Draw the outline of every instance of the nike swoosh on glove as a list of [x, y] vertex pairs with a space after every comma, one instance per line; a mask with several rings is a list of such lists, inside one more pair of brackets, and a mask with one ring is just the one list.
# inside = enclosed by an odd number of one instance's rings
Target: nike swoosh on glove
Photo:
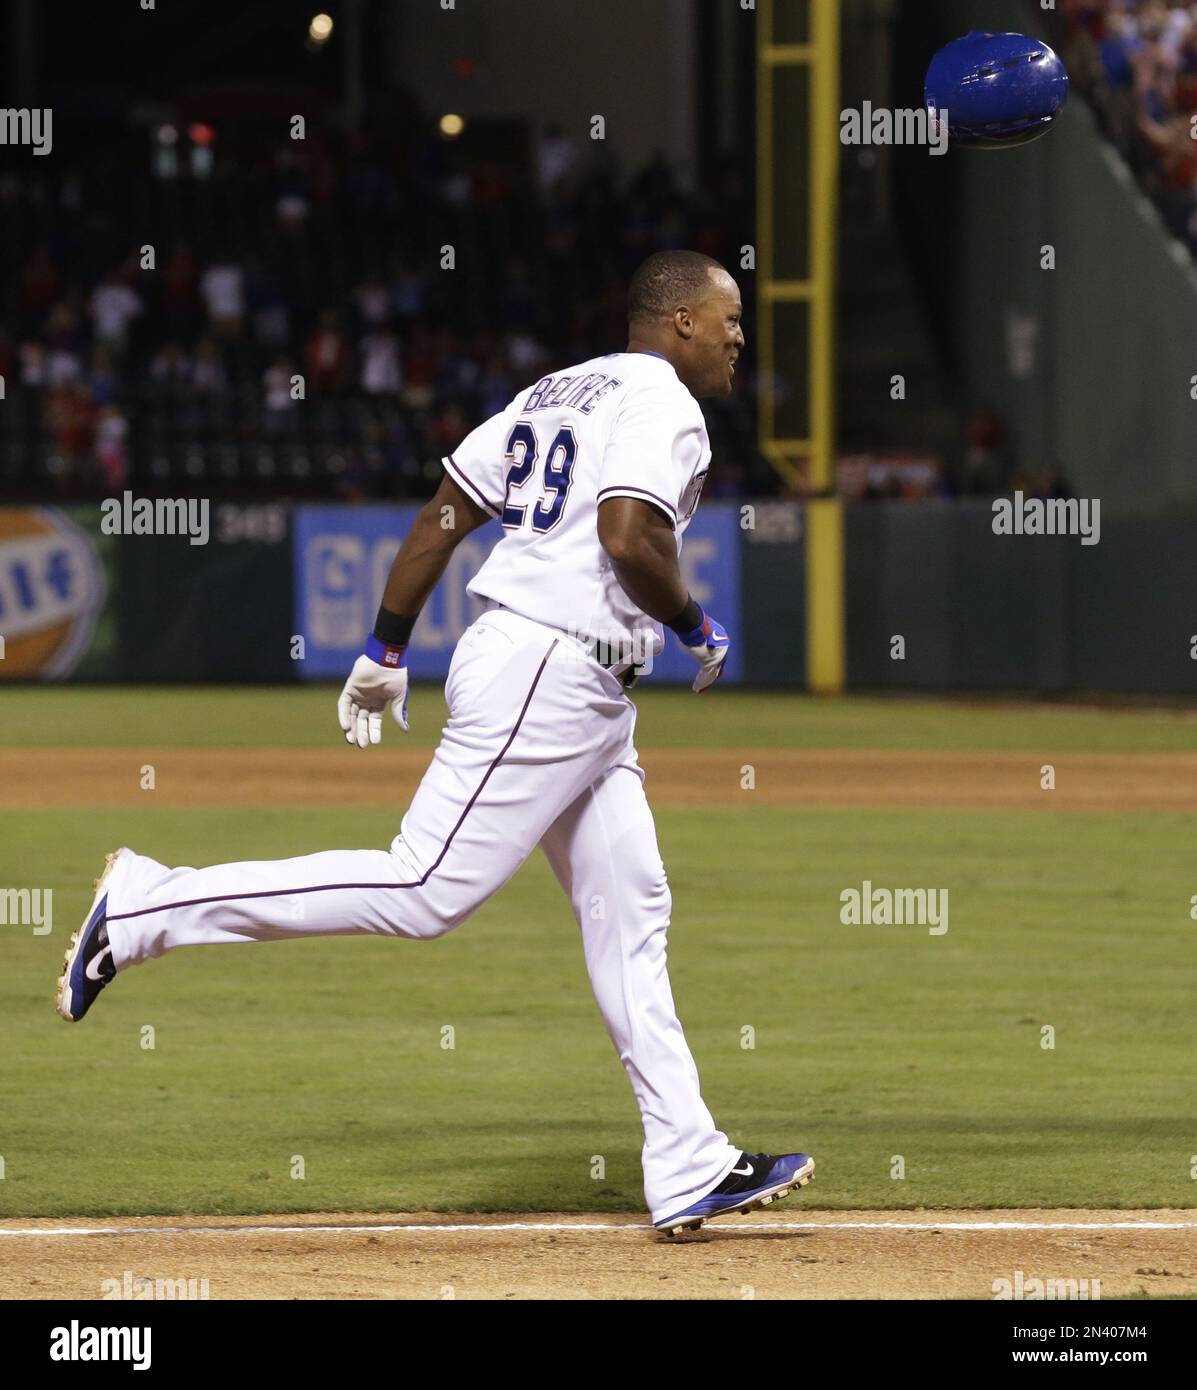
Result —
[[409, 728], [407, 715], [408, 673], [405, 664], [406, 649], [382, 648], [379, 643], [380, 654], [390, 658], [391, 664], [383, 664], [366, 654], [357, 658], [338, 701], [338, 720], [348, 742], [364, 749], [381, 741], [382, 713], [389, 702], [394, 720], [406, 732]]
[[723, 626], [704, 612], [702, 622], [689, 633], [679, 634], [681, 642], [698, 663], [700, 669], [692, 685], [694, 693], [701, 693], [717, 681], [723, 671], [730, 642], [729, 636]]

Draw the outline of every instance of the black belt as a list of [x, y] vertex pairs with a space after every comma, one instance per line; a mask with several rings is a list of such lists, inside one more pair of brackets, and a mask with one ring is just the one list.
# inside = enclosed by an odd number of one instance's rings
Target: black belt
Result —
[[[611, 656], [610, 644], [591, 638], [580, 638], [598, 664], [609, 671], [627, 662], [627, 658], [621, 651], [611, 659], [605, 659]], [[633, 689], [644, 669], [644, 663], [633, 662], [625, 665], [625, 669], [616, 675], [626, 689]]]
[[[580, 636], [575, 636], [575, 640], [584, 645], [595, 661], [606, 670], [611, 671], [626, 660], [621, 652], [610, 659], [610, 645], [598, 639]], [[627, 690], [635, 686], [644, 669], [644, 663], [633, 662], [616, 676]], [[487, 602], [488, 612], [497, 609], [505, 609], [506, 605], [490, 598]]]

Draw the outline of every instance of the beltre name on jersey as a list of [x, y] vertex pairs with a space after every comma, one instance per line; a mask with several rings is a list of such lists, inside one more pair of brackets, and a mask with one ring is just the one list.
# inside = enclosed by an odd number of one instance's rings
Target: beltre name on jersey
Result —
[[504, 534], [467, 588], [470, 595], [498, 603], [526, 617], [585, 639], [598, 639], [650, 660], [664, 647], [663, 629], [628, 599], [598, 538], [597, 509], [602, 500], [616, 496], [640, 499], [660, 510], [673, 526], [680, 555], [683, 535], [697, 507], [712, 456], [702, 410], [665, 358], [648, 352], [609, 354], [543, 377], [468, 435], [457, 450], [442, 462], [451, 476], [482, 508], [501, 521]]

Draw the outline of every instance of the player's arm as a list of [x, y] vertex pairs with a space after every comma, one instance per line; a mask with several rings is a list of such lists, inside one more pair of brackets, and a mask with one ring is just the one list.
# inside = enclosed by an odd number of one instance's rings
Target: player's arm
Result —
[[673, 526], [665, 514], [650, 503], [633, 498], [618, 496], [603, 500], [598, 507], [598, 529], [600, 542], [611, 561], [624, 592], [646, 614], [664, 624], [683, 611], [691, 600], [681, 576]]
[[[396, 555], [384, 590], [380, 614], [410, 619], [413, 624], [442, 575], [455, 548], [462, 539], [490, 519], [489, 515], [471, 499], [447, 473], [436, 494], [422, 507]], [[405, 635], [410, 638], [410, 626]]]
[[382, 709], [390, 702], [393, 717], [403, 730], [408, 729], [406, 652], [417, 616], [440, 579], [457, 544], [490, 518], [446, 473], [435, 496], [421, 508], [394, 559], [373, 630], [366, 643], [366, 653], [357, 659], [338, 701], [338, 718], [348, 743], [364, 748], [381, 740]]
[[600, 543], [610, 559], [622, 589], [643, 612], [674, 631], [701, 667], [692, 688], [699, 693], [715, 682], [722, 672], [729, 642], [726, 631], [690, 596], [681, 576], [673, 524], [662, 509], [636, 498], [617, 496], [604, 499], [598, 507], [598, 530]]

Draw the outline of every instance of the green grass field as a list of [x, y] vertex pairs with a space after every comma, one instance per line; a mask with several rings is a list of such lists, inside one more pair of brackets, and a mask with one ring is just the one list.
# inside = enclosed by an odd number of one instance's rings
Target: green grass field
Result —
[[[828, 701], [790, 694], [720, 690], [718, 716], [686, 690], [646, 689], [637, 692], [639, 741], [645, 747], [722, 747], [1016, 749], [1063, 751], [1197, 751], [1197, 706], [1143, 711], [1117, 707], [859, 697]], [[0, 746], [270, 746], [325, 747], [336, 737], [335, 692], [330, 685], [299, 687], [203, 687], [76, 688], [23, 686], [0, 691]], [[413, 693], [411, 745], [433, 748], [446, 710], [439, 688], [422, 685]]]
[[[1188, 908], [1197, 887], [1192, 820], [1183, 816], [772, 809], [741, 800], [700, 810], [659, 808], [658, 830], [675, 900], [669, 951], [675, 995], [717, 1122], [747, 1148], [807, 1148], [820, 1165], [804, 1204], [825, 1207], [1193, 1206], [1196, 1198], [1193, 963], [1197, 929]], [[53, 887], [56, 925], [49, 937], [4, 925], [0, 990], [0, 1214], [11, 1216], [350, 1210], [640, 1210], [640, 1129], [631, 1093], [593, 1004], [569, 907], [539, 855], [472, 921], [433, 944], [360, 939], [194, 949], [121, 976], [82, 1025], [68, 1028], [52, 1011], [54, 977], [105, 851], [125, 842], [168, 863], [204, 863], [388, 843], [403, 810], [234, 809], [0, 811], [0, 885]], [[721, 702], [648, 691], [641, 700], [641, 746], [757, 746], [1193, 750], [1197, 724], [1191, 714], [733, 694]], [[321, 690], [16, 690], [0, 693], [0, 746], [331, 745], [333, 692]], [[868, 878], [882, 884], [949, 888], [950, 931], [841, 925], [838, 893]], [[443, 707], [438, 691], [422, 690], [414, 703], [416, 740], [434, 741]], [[1040, 1046], [1043, 1026], [1055, 1029], [1055, 1049]]]

